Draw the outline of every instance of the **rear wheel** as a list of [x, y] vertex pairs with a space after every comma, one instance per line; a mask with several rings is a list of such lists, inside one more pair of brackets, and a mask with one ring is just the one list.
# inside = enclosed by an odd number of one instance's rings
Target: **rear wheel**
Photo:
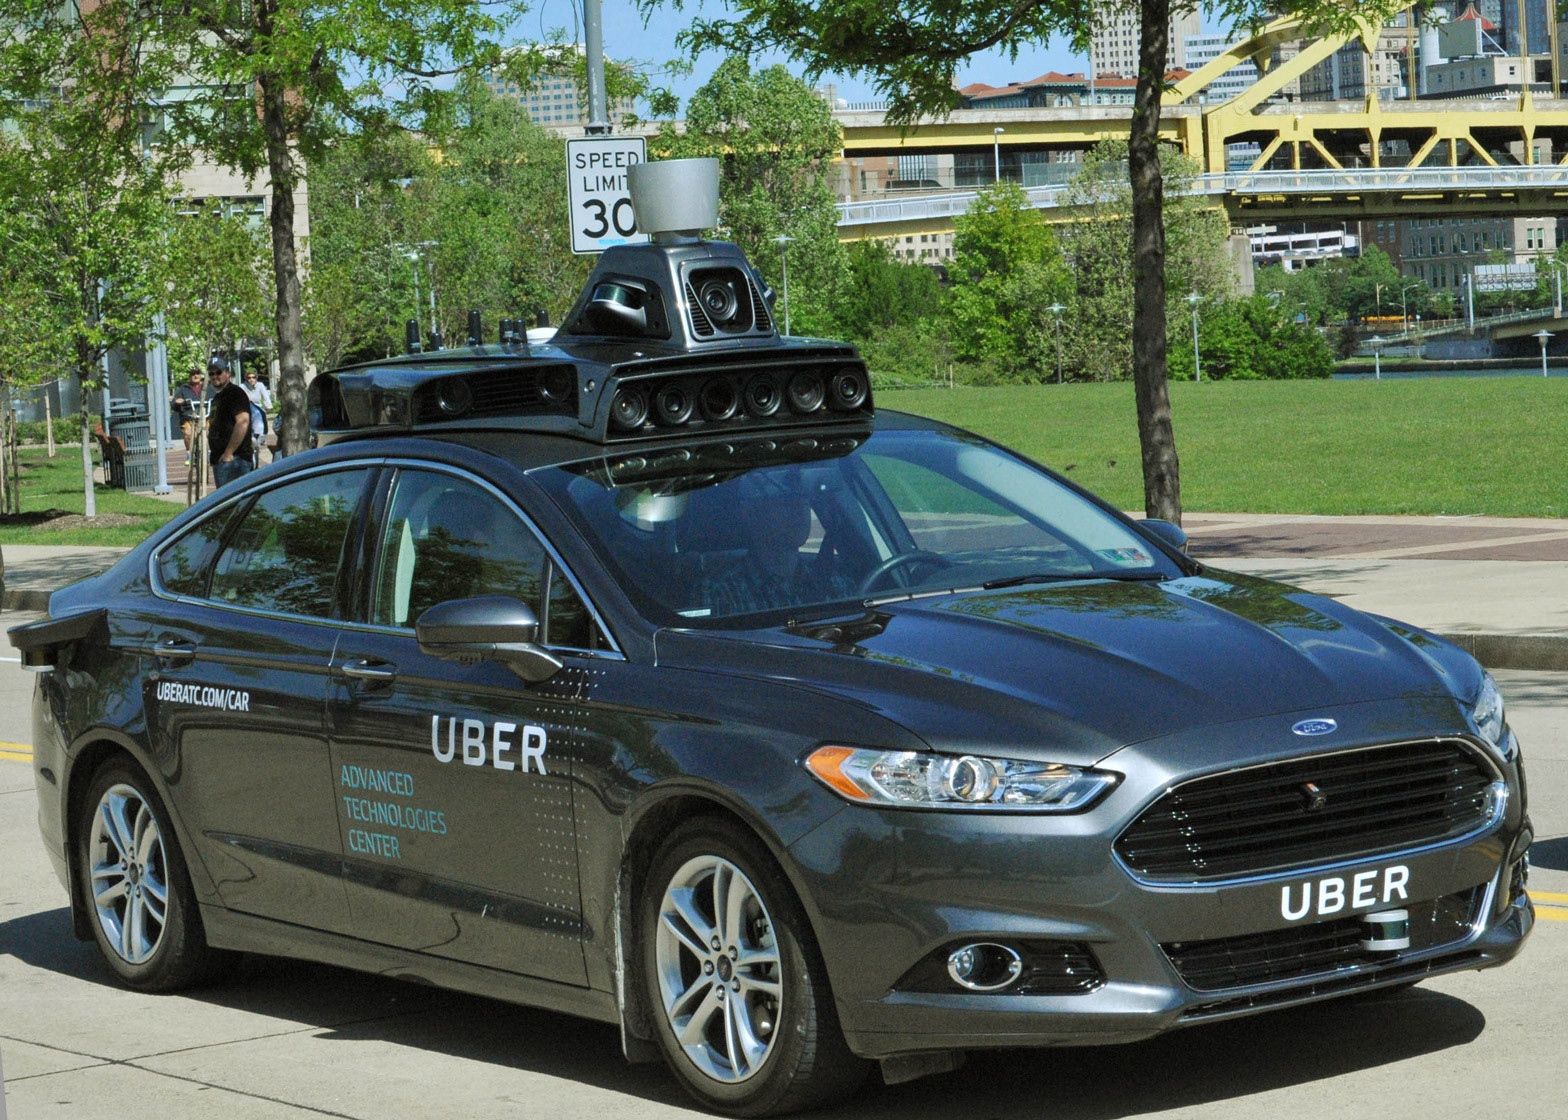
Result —
[[207, 945], [183, 860], [163, 806], [146, 775], [126, 760], [114, 759], [102, 766], [91, 781], [76, 841], [78, 870], [96, 943], [107, 964], [127, 986], [150, 991], [173, 991], [196, 983], [208, 976], [219, 957]]
[[641, 902], [641, 951], [645, 991], [655, 1016], [657, 1038], [669, 1064], [686, 1089], [708, 1108], [738, 1116], [768, 1116], [819, 1105], [854, 1091], [869, 1065], [851, 1055], [839, 1031], [823, 966], [801, 907], [769, 854], [749, 833], [725, 820], [711, 819], [678, 828], [655, 858]]

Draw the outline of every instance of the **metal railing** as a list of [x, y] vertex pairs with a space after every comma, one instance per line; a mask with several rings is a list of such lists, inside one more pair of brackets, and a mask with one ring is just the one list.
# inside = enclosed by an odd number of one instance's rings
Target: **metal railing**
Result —
[[[1287, 194], [1314, 195], [1350, 192], [1434, 192], [1459, 189], [1470, 190], [1568, 189], [1568, 166], [1555, 164], [1504, 167], [1336, 169], [1297, 171], [1246, 171], [1197, 175], [1185, 193], [1209, 195], [1240, 194]], [[977, 196], [976, 190], [872, 202], [864, 201], [839, 203], [839, 226], [925, 220], [965, 214]], [[1070, 186], [1053, 184], [1024, 190], [1034, 208], [1051, 208], [1063, 205]]]

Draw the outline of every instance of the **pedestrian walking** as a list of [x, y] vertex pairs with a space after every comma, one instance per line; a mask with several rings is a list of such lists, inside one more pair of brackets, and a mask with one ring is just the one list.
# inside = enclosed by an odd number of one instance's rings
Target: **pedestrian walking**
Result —
[[176, 412], [185, 445], [187, 467], [191, 466], [191, 454], [194, 434], [199, 423], [199, 407], [203, 397], [203, 374], [199, 368], [193, 368], [189, 371], [187, 383], [173, 391], [172, 403]]
[[273, 397], [267, 384], [259, 380], [257, 373], [253, 369], [244, 373], [244, 383], [242, 387], [250, 401], [252, 458], [254, 464], [260, 466], [260, 453], [265, 444], [269, 428], [270, 414], [274, 406]]
[[216, 357], [209, 362], [209, 379], [213, 389], [209, 410], [209, 456], [212, 467], [215, 486], [219, 488], [241, 477], [254, 467], [249, 445], [251, 418], [251, 402], [243, 388], [233, 383], [231, 367], [225, 359]]

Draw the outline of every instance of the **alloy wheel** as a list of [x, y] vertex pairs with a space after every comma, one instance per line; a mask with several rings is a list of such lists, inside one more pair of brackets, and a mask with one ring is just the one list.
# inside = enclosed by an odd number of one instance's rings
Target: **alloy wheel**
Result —
[[108, 946], [126, 963], [141, 964], [153, 957], [163, 938], [169, 902], [167, 861], [162, 834], [154, 812], [146, 800], [132, 785], [115, 784], [104, 792], [95, 810], [88, 843], [91, 899]]
[[684, 863], [667, 885], [661, 902], [655, 944], [655, 962], [662, 1006], [673, 1035], [694, 1065], [708, 1077], [732, 1085], [748, 1080], [762, 1068], [775, 1045], [783, 990], [780, 956], [772, 918], [755, 886], [733, 863], [716, 856], [698, 856]]

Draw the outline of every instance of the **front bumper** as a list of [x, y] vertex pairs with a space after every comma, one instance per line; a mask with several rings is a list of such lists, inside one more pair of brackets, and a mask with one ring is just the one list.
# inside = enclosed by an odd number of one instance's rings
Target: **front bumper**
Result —
[[[1530, 839], [1517, 772], [1506, 773], [1510, 796], [1489, 828], [1453, 841], [1317, 868], [1213, 885], [1157, 885], [1137, 881], [1111, 854], [1112, 841], [1160, 789], [1185, 776], [1149, 762], [1171, 752], [1153, 748], [1119, 760], [1127, 780], [1088, 813], [1058, 817], [918, 813], [848, 808], [791, 847], [793, 870], [812, 916], [847, 1039], [855, 1053], [873, 1059], [940, 1050], [1133, 1042], [1175, 1028], [1355, 993], [1457, 971], [1495, 967], [1515, 957], [1534, 925], [1534, 913], [1517, 873]], [[1456, 898], [1466, 907], [1442, 932], [1401, 951], [1351, 954], [1318, 966], [1281, 969], [1282, 979], [1203, 983], [1177, 963], [1182, 945], [1310, 933], [1313, 927], [1352, 923], [1374, 909], [1451, 905]], [[986, 994], [908, 984], [910, 969], [965, 941], [1074, 943], [1090, 949], [1104, 977], [1097, 987], [1076, 994]], [[1299, 914], [1304, 882], [1340, 878], [1347, 904], [1328, 914]], [[1350, 905], [1355, 884], [1387, 883], [1393, 869], [1409, 891]], [[1215, 759], [1187, 755], [1192, 774], [1212, 770]]]

